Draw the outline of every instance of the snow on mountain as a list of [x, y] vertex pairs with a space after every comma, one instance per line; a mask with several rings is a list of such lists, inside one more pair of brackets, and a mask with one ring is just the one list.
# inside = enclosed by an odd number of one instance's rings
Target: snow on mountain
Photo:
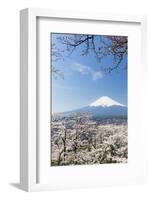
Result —
[[99, 116], [101, 117], [106, 116], [104, 117], [111, 116], [127, 116], [127, 106], [124, 105], [106, 96], [103, 96], [94, 102], [89, 105], [78, 109], [72, 110], [62, 113], [60, 114], [64, 115], [68, 115], [72, 113], [90, 113], [91, 116]]
[[116, 106], [120, 106], [125, 107], [125, 105], [121, 104], [118, 102], [106, 96], [102, 96], [104, 97], [101, 97], [89, 105], [91, 108], [92, 106], [96, 107], [100, 106], [105, 107]]

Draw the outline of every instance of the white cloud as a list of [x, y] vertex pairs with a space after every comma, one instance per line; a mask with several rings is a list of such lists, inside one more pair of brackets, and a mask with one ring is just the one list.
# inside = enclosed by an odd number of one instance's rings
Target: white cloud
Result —
[[96, 71], [90, 67], [89, 66], [78, 63], [74, 63], [72, 67], [73, 70], [78, 72], [84, 75], [90, 75], [92, 78], [92, 80], [97, 80], [103, 78], [103, 73], [100, 71]]
[[93, 80], [101, 79], [103, 76], [102, 72], [93, 72], [92, 76]]
[[81, 73], [82, 74], [89, 74], [90, 72], [90, 67], [89, 67], [85, 65], [83, 65], [79, 63], [74, 63], [74, 64], [72, 68], [72, 69]]

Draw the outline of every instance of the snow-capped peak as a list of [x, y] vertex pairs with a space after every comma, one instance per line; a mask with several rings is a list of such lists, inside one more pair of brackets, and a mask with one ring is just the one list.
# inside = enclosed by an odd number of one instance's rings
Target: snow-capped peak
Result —
[[95, 107], [100, 106], [104, 107], [115, 106], [113, 105], [125, 107], [125, 105], [121, 104], [118, 102], [106, 96], [104, 96], [100, 98], [94, 102], [89, 105], [90, 106], [94, 106]]

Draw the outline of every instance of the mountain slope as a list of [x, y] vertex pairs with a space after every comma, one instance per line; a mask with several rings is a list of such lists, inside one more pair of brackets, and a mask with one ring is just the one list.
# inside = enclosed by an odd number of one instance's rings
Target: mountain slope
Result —
[[82, 108], [76, 109], [77, 110], [68, 111], [60, 114], [66, 115], [70, 114], [74, 112], [75, 113], [90, 113], [91, 116], [127, 116], [127, 107], [124, 105], [108, 97], [104, 96], [94, 102], [89, 105]]
[[125, 105], [121, 104], [118, 102], [106, 96], [104, 96], [100, 98], [94, 102], [89, 105], [92, 106], [96, 106], [94, 107], [100, 106], [104, 107], [115, 106], [120, 106], [125, 107]]

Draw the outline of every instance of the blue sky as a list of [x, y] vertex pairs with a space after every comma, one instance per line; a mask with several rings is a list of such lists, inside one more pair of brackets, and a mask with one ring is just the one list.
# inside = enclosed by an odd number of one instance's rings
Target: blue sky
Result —
[[[80, 46], [69, 56], [64, 55], [64, 59], [59, 60], [54, 62], [52, 60], [52, 65], [57, 69], [64, 75], [64, 79], [59, 76], [55, 74], [52, 75], [52, 109], [53, 113], [66, 111], [71, 110], [82, 107], [88, 105], [102, 96], [108, 96], [113, 99], [127, 106], [127, 70], [124, 68], [127, 64], [127, 56], [122, 60], [120, 69], [112, 71], [110, 74], [106, 74], [102, 68], [113, 65], [113, 61], [111, 57], [107, 56], [102, 59], [101, 62], [98, 62], [93, 53], [89, 53], [86, 57], [81, 55], [82, 46]], [[58, 37], [58, 34], [51, 34], [50, 38], [51, 42], [56, 44], [57, 48], [62, 50], [64, 47], [64, 45], [60, 44], [56, 38]]]

